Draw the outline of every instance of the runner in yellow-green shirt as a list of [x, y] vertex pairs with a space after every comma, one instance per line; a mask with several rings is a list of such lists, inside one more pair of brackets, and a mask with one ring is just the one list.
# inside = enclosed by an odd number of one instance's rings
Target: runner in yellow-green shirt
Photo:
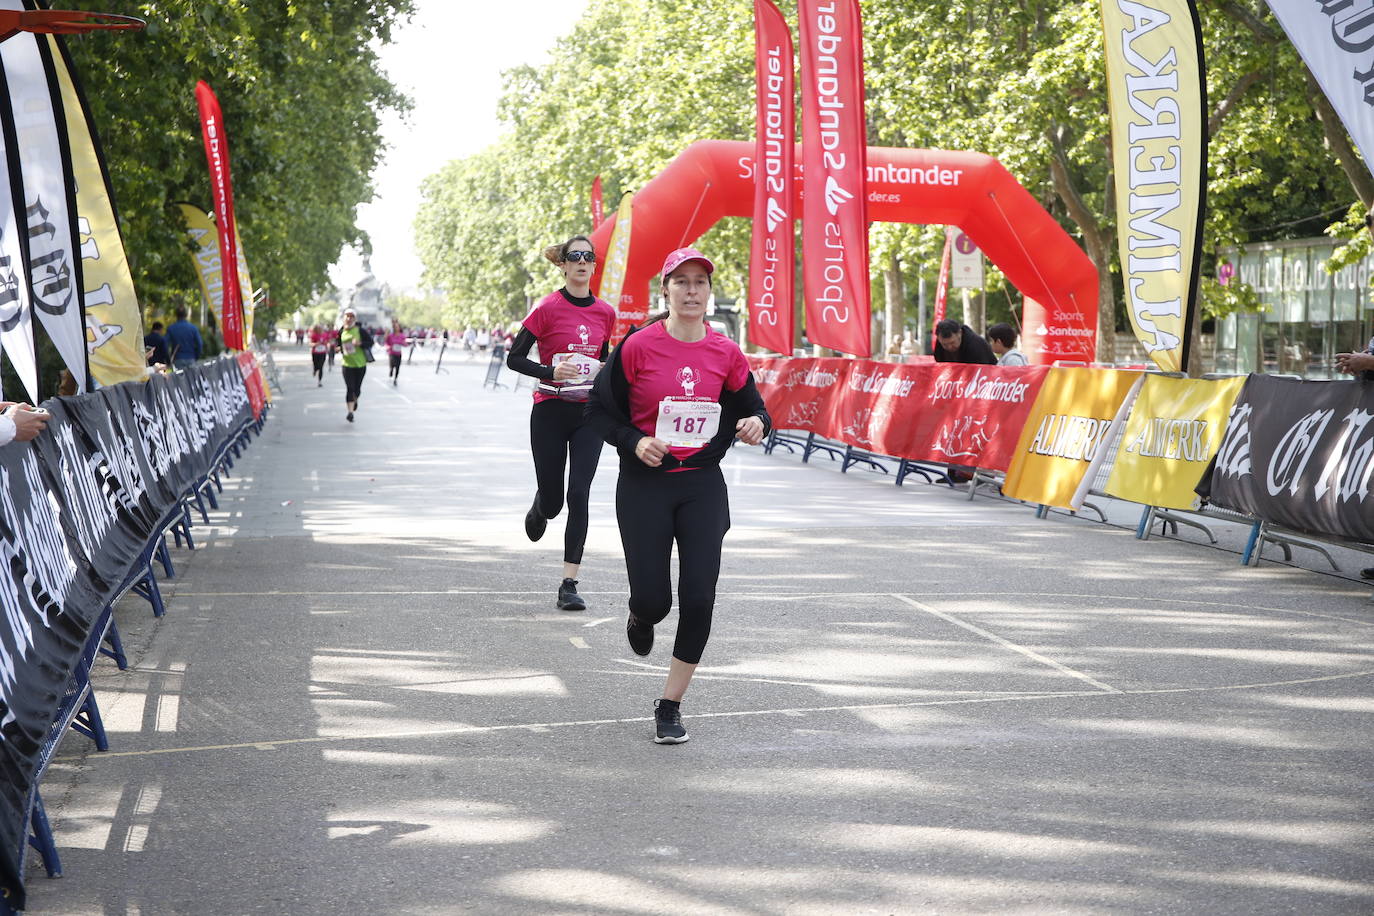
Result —
[[343, 312], [343, 321], [335, 347], [341, 354], [342, 372], [346, 388], [345, 397], [347, 409], [346, 420], [353, 423], [367, 364], [367, 353], [373, 345], [373, 339], [366, 329], [357, 324], [356, 313], [351, 307]]

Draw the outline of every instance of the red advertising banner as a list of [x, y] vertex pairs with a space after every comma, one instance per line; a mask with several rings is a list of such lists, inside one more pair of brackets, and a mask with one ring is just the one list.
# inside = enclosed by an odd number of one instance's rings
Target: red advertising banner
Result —
[[946, 363], [922, 365], [924, 385], [909, 417], [903, 417], [906, 437], [891, 454], [912, 459], [952, 463], [1004, 471], [1010, 466], [1019, 436], [1049, 370], [1042, 366], [1008, 367]]
[[594, 231], [605, 220], [601, 175], [596, 175], [591, 188], [591, 205], [592, 227]]
[[266, 404], [266, 396], [262, 376], [254, 356], [251, 352], [240, 352], [236, 357], [255, 420], [260, 419]]
[[748, 340], [754, 344], [790, 357], [794, 344], [794, 309], [795, 235], [793, 221], [795, 118], [794, 53], [790, 29], [785, 19], [772, 0], [755, 0], [756, 44], [756, 135], [753, 212], [748, 297]]
[[861, 357], [871, 356], [866, 156], [867, 152], [861, 23], [858, 0], [798, 0], [802, 69], [803, 149], [803, 251], [807, 338], [813, 343]]
[[919, 413], [923, 387], [928, 384], [930, 365], [905, 365], [853, 359], [843, 386], [833, 391], [835, 432], [831, 437], [877, 454], [903, 457], [908, 428]]
[[[237, 231], [235, 221], [227, 136], [219, 104], [213, 90], [202, 80], [196, 87], [196, 97], [202, 123], [202, 132], [210, 174], [214, 216], [217, 224], [222, 265], [235, 265], [239, 263], [237, 252]], [[244, 350], [243, 308], [239, 283], [225, 281], [222, 285], [223, 303], [221, 311], [222, 321], [221, 333], [226, 347], [237, 350]]]
[[931, 343], [932, 353], [938, 346], [938, 340], [934, 327], [946, 317], [947, 302], [952, 254], [952, 236], [947, 231], [942, 257], [936, 292], [932, 325], [932, 334]]
[[894, 364], [866, 360], [754, 358], [750, 365], [777, 429], [811, 432], [878, 454], [915, 460], [966, 465], [1004, 471], [1009, 468], [1020, 435], [1050, 368], [1041, 366], [1007, 367], [944, 363]]
[[1048, 307], [1026, 295], [1023, 301], [1022, 323], [1023, 333], [1023, 348], [1034, 362], [1047, 365], [1060, 361], [1090, 363], [1095, 359], [1097, 332], [1097, 316], [1095, 311], [1086, 311], [1071, 301]]

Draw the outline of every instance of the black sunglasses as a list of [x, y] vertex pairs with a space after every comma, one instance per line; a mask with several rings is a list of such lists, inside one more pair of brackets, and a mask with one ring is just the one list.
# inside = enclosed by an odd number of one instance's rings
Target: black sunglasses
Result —
[[592, 251], [585, 251], [578, 250], [566, 252], [564, 260], [568, 262], [574, 262], [583, 261], [589, 263], [594, 263], [596, 259], [596, 254]]

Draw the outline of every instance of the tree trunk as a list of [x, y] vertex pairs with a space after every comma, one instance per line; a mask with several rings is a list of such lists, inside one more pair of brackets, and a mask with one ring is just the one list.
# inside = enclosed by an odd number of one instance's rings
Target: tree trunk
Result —
[[886, 306], [887, 347], [890, 351], [897, 342], [897, 335], [905, 333], [904, 304], [904, 288], [899, 261], [895, 252], [889, 254], [888, 263], [884, 270]]
[[1098, 328], [1096, 358], [1098, 362], [1111, 363], [1116, 359], [1115, 338], [1115, 295], [1111, 269], [1113, 234], [1106, 231], [1073, 185], [1058, 128], [1050, 131], [1053, 153], [1050, 162], [1053, 183], [1056, 193], [1064, 203], [1071, 217], [1080, 228], [1087, 253], [1098, 270]]
[[1326, 140], [1333, 154], [1339, 163], [1367, 212], [1374, 206], [1374, 180], [1356, 152], [1340, 119], [1309, 69], [1304, 65], [1308, 86], [1308, 95], [1314, 106]]

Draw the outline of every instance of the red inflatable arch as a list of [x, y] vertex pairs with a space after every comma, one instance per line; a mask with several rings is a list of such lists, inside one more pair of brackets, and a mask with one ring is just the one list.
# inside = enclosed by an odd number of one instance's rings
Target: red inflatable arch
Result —
[[[1025, 296], [1023, 349], [1034, 363], [1050, 363], [1057, 359], [1092, 360], [1095, 351], [1099, 276], [1093, 263], [1057, 223], [994, 157], [970, 152], [870, 147], [868, 151], [868, 216], [875, 221], [955, 225], [968, 235]], [[650, 309], [651, 283], [668, 252], [694, 242], [724, 216], [752, 217], [754, 145], [750, 142], [709, 140], [693, 143], [634, 195], [630, 257], [620, 303], [617, 337], [632, 324], [641, 323]], [[615, 221], [613, 216], [596, 229], [591, 238], [598, 252], [606, 252]], [[599, 261], [592, 288], [599, 289], [604, 258]], [[795, 212], [801, 213], [799, 189]]]

